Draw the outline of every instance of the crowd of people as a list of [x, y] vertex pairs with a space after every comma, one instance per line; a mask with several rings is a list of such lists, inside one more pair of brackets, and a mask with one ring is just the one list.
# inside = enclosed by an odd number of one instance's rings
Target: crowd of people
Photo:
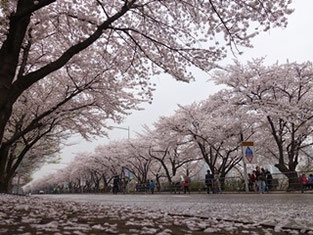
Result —
[[[255, 170], [248, 174], [249, 183], [248, 183], [250, 192], [251, 191], [258, 192], [262, 194], [267, 191], [268, 191], [272, 190], [273, 186], [273, 179], [272, 175], [269, 171], [264, 169], [257, 166]], [[303, 194], [305, 190], [312, 190], [313, 188], [313, 174], [310, 174], [307, 178], [305, 174], [301, 174], [299, 178], [299, 182], [301, 187], [301, 191]]]
[[272, 184], [273, 178], [271, 172], [268, 170], [263, 169], [265, 168], [261, 168], [258, 166], [256, 166], [256, 169], [252, 171], [252, 172], [248, 174], [248, 183], [249, 189], [250, 191], [259, 192], [260, 194], [264, 194], [266, 191], [270, 191], [271, 190], [273, 185]]
[[304, 193], [305, 190], [309, 189], [313, 189], [313, 174], [310, 174], [308, 178], [307, 178], [305, 174], [302, 174], [300, 177], [301, 188], [301, 192]]
[[[273, 179], [272, 175], [270, 171], [260, 167], [256, 166], [255, 170], [248, 174], [248, 187], [250, 191], [262, 194], [271, 190], [276, 186], [273, 183]], [[222, 192], [220, 179], [218, 174], [212, 174], [210, 170], [207, 170], [205, 177], [205, 188], [208, 194], [212, 193], [214, 194]], [[190, 177], [186, 176], [181, 178], [181, 180], [177, 181], [173, 181], [171, 185], [171, 192], [178, 193], [182, 190], [185, 194], [188, 193], [190, 194], [190, 187], [191, 181]], [[160, 192], [160, 187], [159, 183], [152, 180], [147, 180], [146, 184], [137, 184], [135, 188], [136, 192], [144, 192], [154, 194], [156, 188]], [[302, 193], [306, 190], [313, 189], [313, 174], [310, 174], [307, 178], [305, 174], [301, 174], [299, 178]], [[113, 180], [113, 188], [112, 190], [115, 195], [118, 192], [125, 192], [122, 189], [121, 181], [118, 176], [115, 176]]]

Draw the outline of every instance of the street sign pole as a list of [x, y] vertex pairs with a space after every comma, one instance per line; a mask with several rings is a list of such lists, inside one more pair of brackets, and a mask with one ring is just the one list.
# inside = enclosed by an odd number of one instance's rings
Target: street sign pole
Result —
[[241, 146], [242, 152], [242, 157], [243, 163], [244, 173], [245, 189], [246, 192], [249, 192], [248, 183], [248, 179], [247, 170], [246, 163], [244, 159], [245, 156], [244, 155], [243, 146]]
[[248, 176], [246, 163], [245, 158], [244, 147], [247, 146], [253, 146], [254, 144], [253, 142], [249, 141], [242, 141], [241, 150], [242, 148], [242, 156], [244, 171], [245, 188], [245, 191], [248, 192], [249, 192], [248, 181]]

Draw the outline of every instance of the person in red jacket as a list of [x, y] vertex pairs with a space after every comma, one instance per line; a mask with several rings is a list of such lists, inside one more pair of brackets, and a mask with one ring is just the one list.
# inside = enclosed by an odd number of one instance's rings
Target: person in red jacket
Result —
[[307, 187], [308, 181], [308, 180], [305, 174], [302, 174], [300, 178], [301, 188], [301, 192], [304, 193], [304, 189]]
[[190, 195], [190, 187], [189, 189], [190, 181], [191, 181], [189, 177], [187, 175], [186, 177], [185, 175], [183, 184], [184, 188], [184, 193], [185, 195], [187, 191]]
[[252, 171], [251, 175], [249, 172], [248, 176], [249, 178], [248, 181], [249, 179], [248, 187], [249, 185], [249, 190], [252, 191], [256, 192], [258, 191], [257, 187], [256, 178], [255, 171]]

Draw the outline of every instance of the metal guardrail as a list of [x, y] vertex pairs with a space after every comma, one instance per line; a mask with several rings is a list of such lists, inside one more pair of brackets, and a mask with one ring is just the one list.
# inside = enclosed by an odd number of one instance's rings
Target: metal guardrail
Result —
[[[307, 190], [313, 190], [313, 182], [307, 185], [303, 186], [300, 180], [300, 175], [305, 174], [308, 178], [308, 176], [313, 174], [311, 170], [310, 172], [297, 172], [297, 176], [293, 177], [287, 178], [285, 174], [279, 173], [272, 174], [272, 180], [266, 180], [266, 191], [287, 191], [292, 190], [296, 191]], [[226, 177], [224, 178], [214, 179], [210, 192], [214, 191], [215, 193], [224, 192], [245, 192], [245, 185], [243, 177]], [[69, 189], [63, 188], [56, 186], [51, 186], [39, 190], [43, 190], [46, 193], [108, 193], [112, 192], [112, 187], [109, 186], [105, 189], [96, 189], [91, 187], [87, 189], [82, 187]], [[139, 184], [133, 181], [119, 188], [119, 193], [150, 193], [149, 184]], [[164, 182], [159, 185], [157, 184], [155, 188], [155, 192], [183, 193], [184, 191], [183, 182], [176, 182], [172, 183]], [[191, 180], [189, 186], [189, 190], [192, 192], [204, 193], [207, 192], [207, 187], [204, 180]], [[250, 182], [249, 185], [249, 192], [257, 192], [258, 188], [256, 183]]]
[[[311, 170], [309, 172], [297, 172], [298, 177], [293, 177], [287, 178], [286, 174], [278, 173], [271, 174], [272, 178], [265, 180], [266, 186], [266, 191], [280, 191], [299, 190], [299, 192], [302, 188], [305, 190], [313, 190], [313, 182], [309, 183], [309, 184], [302, 187], [301, 182], [299, 177], [304, 173], [307, 177], [313, 174]], [[224, 177], [226, 178], [214, 179], [212, 187], [215, 192], [222, 192], [220, 191], [229, 192], [241, 192], [245, 191], [245, 185], [243, 177]], [[183, 193], [183, 182], [170, 183], [166, 182], [165, 183], [161, 183], [160, 190], [155, 190], [160, 192]], [[189, 187], [190, 191], [195, 192], [207, 192], [207, 187], [204, 180], [192, 180]], [[134, 192], [148, 192], [149, 188], [145, 184], [139, 185], [137, 184], [137, 188], [142, 190], [128, 190]], [[258, 189], [257, 182], [249, 182], [249, 192], [257, 192]]]

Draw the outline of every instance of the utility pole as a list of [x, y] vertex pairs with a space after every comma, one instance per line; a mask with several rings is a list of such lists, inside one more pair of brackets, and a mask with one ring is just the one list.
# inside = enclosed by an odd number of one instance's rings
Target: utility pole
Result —
[[243, 135], [242, 133], [240, 134], [241, 142], [242, 158], [244, 170], [244, 175], [245, 187], [245, 191], [248, 192], [249, 192], [248, 180], [248, 176], [246, 163], [245, 159], [244, 146], [253, 146], [253, 142], [243, 141]]

